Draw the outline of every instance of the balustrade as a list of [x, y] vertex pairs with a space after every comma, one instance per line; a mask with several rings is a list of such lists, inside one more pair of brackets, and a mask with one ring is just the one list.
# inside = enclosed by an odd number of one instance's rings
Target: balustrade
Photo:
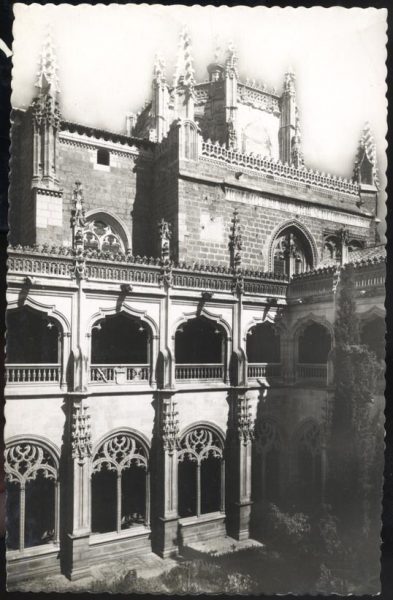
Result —
[[175, 368], [175, 378], [178, 380], [223, 380], [224, 376], [224, 364], [177, 364]]
[[248, 363], [248, 378], [252, 379], [263, 378], [267, 378], [271, 377], [273, 378], [277, 378], [281, 377], [281, 363]]
[[143, 383], [149, 382], [150, 378], [150, 365], [146, 364], [130, 365], [106, 365], [100, 364], [90, 366], [90, 383], [127, 383], [131, 382], [136, 383], [140, 382]]
[[301, 363], [297, 363], [297, 378], [299, 379], [308, 380], [327, 381], [327, 364]]
[[60, 383], [61, 375], [61, 368], [60, 364], [14, 364], [10, 365], [6, 365], [6, 380], [8, 384], [23, 383], [46, 383], [50, 382], [55, 383]]

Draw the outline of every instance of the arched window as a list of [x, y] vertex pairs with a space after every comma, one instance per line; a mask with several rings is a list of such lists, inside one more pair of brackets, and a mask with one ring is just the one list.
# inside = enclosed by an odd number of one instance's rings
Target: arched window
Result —
[[278, 236], [274, 242], [272, 249], [273, 263], [273, 269], [275, 273], [290, 276], [309, 270], [313, 265], [313, 259], [310, 244], [304, 234], [296, 226], [289, 226]]
[[263, 322], [265, 323], [260, 323], [250, 329], [247, 335], [246, 346], [247, 356], [249, 363], [280, 363], [280, 337], [271, 322]]
[[299, 432], [297, 440], [297, 462], [298, 500], [305, 506], [311, 506], [321, 500], [322, 485], [321, 452], [321, 433], [320, 428], [317, 423], [310, 421], [303, 425]]
[[84, 234], [84, 243], [86, 249], [90, 250], [115, 253], [125, 253], [125, 242], [120, 232], [111, 224], [106, 223], [102, 220], [93, 220], [87, 222]]
[[119, 373], [124, 371], [124, 381], [149, 381], [150, 375], [151, 353], [151, 329], [142, 320], [124, 313], [121, 313], [105, 317], [93, 325], [91, 339], [91, 381], [116, 381], [116, 371], [115, 366], [120, 368]]
[[59, 509], [58, 459], [51, 450], [41, 443], [29, 440], [15, 443], [5, 449], [5, 469], [7, 480], [7, 545], [10, 550], [18, 550], [23, 551], [25, 547], [30, 547], [59, 542], [58, 514]]
[[386, 329], [385, 320], [381, 317], [377, 316], [371, 320], [366, 321], [361, 328], [361, 343], [367, 346], [370, 350], [374, 352], [376, 356], [379, 360], [384, 360], [385, 356], [385, 337]]
[[298, 358], [300, 363], [313, 364], [326, 364], [331, 347], [331, 335], [326, 327], [318, 323], [310, 323], [299, 336], [298, 345]]
[[7, 336], [6, 341], [7, 363], [7, 383], [27, 383], [60, 382], [61, 372], [62, 327], [57, 320], [40, 311], [25, 306], [25, 307], [9, 310], [7, 314]]
[[175, 335], [176, 379], [221, 379], [225, 378], [226, 337], [223, 328], [214, 322], [204, 317], [197, 317], [186, 322], [179, 326]]
[[110, 153], [107, 149], [103, 148], [99, 148], [98, 150], [97, 148], [97, 164], [108, 166], [110, 165]]
[[57, 364], [60, 360], [61, 327], [57, 320], [53, 319], [43, 312], [28, 307], [24, 307], [8, 311], [7, 316], [7, 359], [8, 363], [36, 363]]
[[280, 501], [280, 488], [282, 441], [277, 423], [274, 420], [262, 417], [256, 421], [255, 430], [255, 456], [253, 474], [253, 480], [254, 496], [256, 501], [261, 500], [276, 503]]
[[115, 532], [141, 525], [149, 526], [149, 492], [148, 451], [145, 445], [133, 434], [126, 432], [118, 432], [101, 444], [94, 456], [92, 467], [92, 504], [91, 529], [93, 533]]
[[348, 252], [352, 252], [360, 249], [364, 247], [364, 246], [361, 241], [354, 239], [353, 239], [349, 241], [348, 246]]
[[202, 514], [220, 511], [224, 511], [225, 491], [225, 471], [223, 455], [223, 441], [217, 432], [207, 426], [201, 425], [191, 429], [182, 437], [178, 454], [179, 465], [178, 472], [178, 490], [179, 512], [180, 517], [200, 516]]
[[324, 245], [324, 249], [323, 256], [324, 260], [334, 261], [336, 262], [340, 262], [341, 256], [341, 243], [337, 236], [331, 235], [325, 238]]

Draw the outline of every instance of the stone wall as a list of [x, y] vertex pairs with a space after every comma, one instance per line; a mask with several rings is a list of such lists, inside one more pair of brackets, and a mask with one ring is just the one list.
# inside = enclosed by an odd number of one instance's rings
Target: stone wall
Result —
[[72, 193], [75, 181], [81, 181], [84, 192], [84, 201], [86, 212], [93, 210], [101, 210], [120, 218], [127, 228], [132, 238], [133, 254], [151, 254], [149, 238], [151, 203], [151, 166], [148, 162], [131, 154], [111, 151], [109, 167], [97, 164], [96, 159], [98, 144], [91, 147], [76, 143], [71, 143], [63, 141], [60, 145], [59, 173], [60, 185], [64, 189], [63, 208], [63, 229], [64, 241], [70, 243], [71, 239], [70, 221], [72, 205]]

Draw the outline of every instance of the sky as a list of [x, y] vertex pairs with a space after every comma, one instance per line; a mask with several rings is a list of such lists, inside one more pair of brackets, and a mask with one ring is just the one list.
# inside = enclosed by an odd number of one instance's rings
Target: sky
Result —
[[386, 120], [387, 116], [386, 81], [386, 9], [365, 8], [321, 8], [237, 7], [137, 5], [31, 5], [15, 4], [13, 60], [12, 106], [27, 107], [32, 100], [40, 50], [47, 30], [51, 30], [58, 58], [62, 116], [68, 120], [116, 132], [125, 132], [125, 114], [140, 111], [146, 100], [150, 100], [152, 72], [156, 52], [160, 52], [165, 59], [169, 82], [175, 66], [179, 34], [183, 24], [187, 26], [191, 39], [197, 81], [207, 80], [206, 67], [213, 59], [217, 44], [224, 50], [232, 40], [238, 51], [240, 79], [256, 79], [281, 92], [285, 72], [291, 67], [296, 75], [297, 98], [302, 126], [303, 150], [307, 167], [345, 177], [351, 177], [359, 138], [365, 122], [369, 121], [376, 141], [381, 187], [379, 198], [379, 216], [382, 220], [380, 231], [384, 232], [386, 171]]

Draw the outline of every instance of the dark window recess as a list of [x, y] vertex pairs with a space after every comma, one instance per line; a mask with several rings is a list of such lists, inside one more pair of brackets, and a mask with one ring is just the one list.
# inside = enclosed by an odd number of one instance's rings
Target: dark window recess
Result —
[[61, 331], [59, 328], [58, 323], [50, 318], [45, 314], [28, 307], [24, 307], [20, 309], [10, 310], [7, 314], [6, 318], [7, 330], [7, 359], [10, 364], [49, 363], [58, 363], [60, 359], [60, 337]]
[[110, 165], [110, 152], [107, 150], [101, 148], [97, 150], [97, 164], [108, 166]]
[[93, 326], [92, 335], [92, 341], [91, 360], [92, 364], [145, 364], [148, 362], [149, 350], [149, 333], [147, 327], [143, 325], [142, 321], [133, 318], [123, 314], [118, 314], [113, 316], [109, 316], [97, 323]]
[[327, 329], [322, 325], [315, 323], [308, 326], [299, 338], [299, 363], [317, 363], [322, 364], [327, 363], [329, 353], [331, 349], [331, 337]]
[[280, 336], [276, 333], [271, 323], [263, 323], [257, 325], [248, 332], [246, 344], [246, 348], [248, 360], [251, 363], [280, 363]]
[[177, 329], [175, 339], [175, 352], [176, 362], [182, 364], [190, 364], [219, 363], [223, 362], [225, 335], [221, 328], [214, 323], [202, 317], [189, 320]]

